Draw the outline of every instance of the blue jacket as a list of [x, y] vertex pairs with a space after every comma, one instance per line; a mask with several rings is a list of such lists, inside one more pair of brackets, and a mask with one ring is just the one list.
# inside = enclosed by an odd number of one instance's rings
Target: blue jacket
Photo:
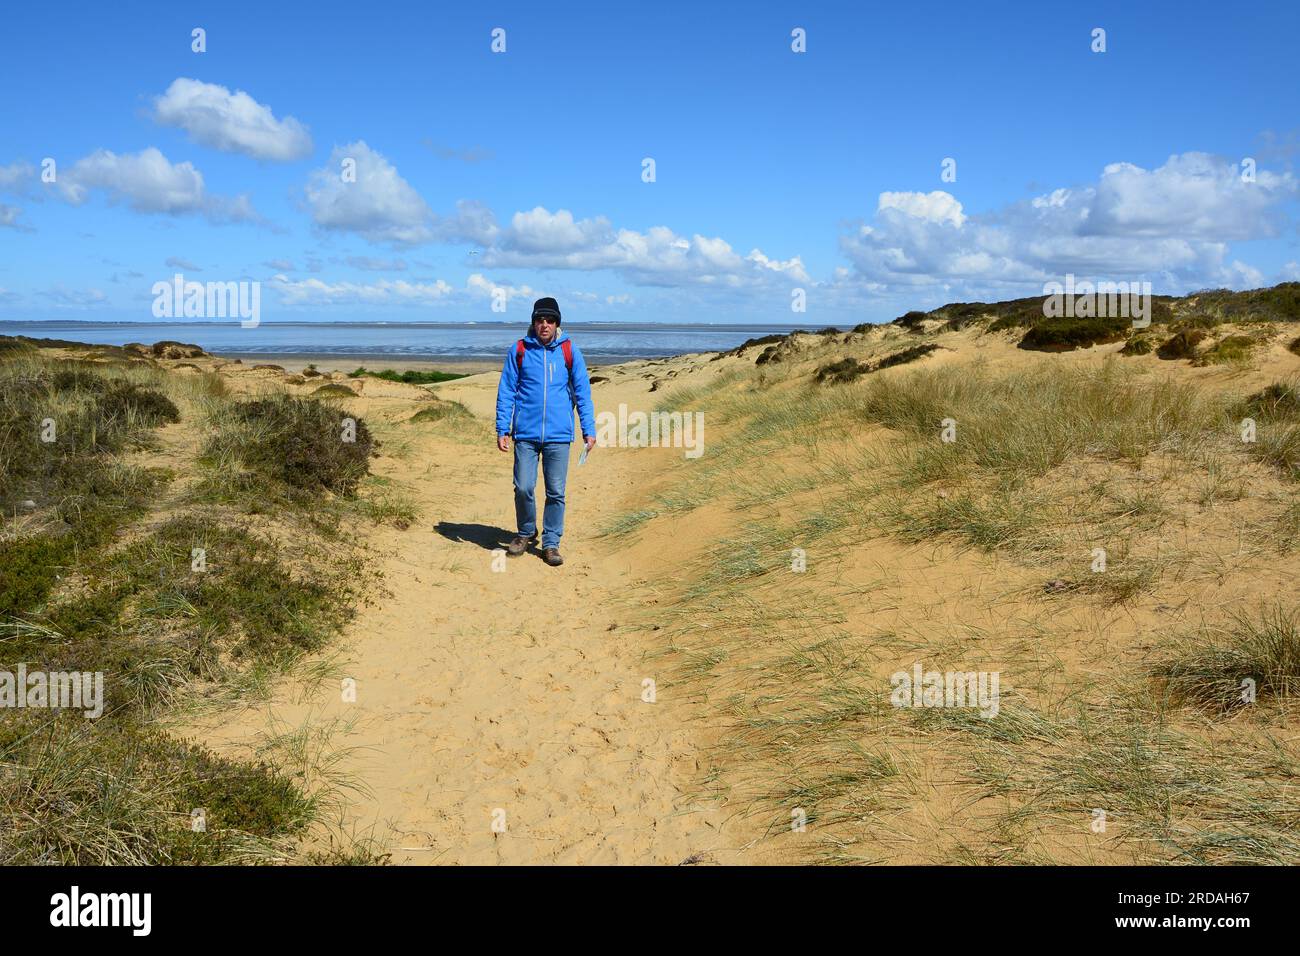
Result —
[[596, 432], [589, 377], [584, 357], [576, 344], [572, 344], [573, 364], [571, 377], [559, 344], [567, 335], [560, 329], [550, 345], [544, 346], [531, 334], [524, 338], [525, 348], [521, 373], [518, 369], [515, 343], [511, 344], [505, 359], [497, 393], [496, 430], [498, 436], [510, 434], [517, 440], [570, 443], [575, 439], [573, 411], [576, 405], [584, 435], [594, 436]]

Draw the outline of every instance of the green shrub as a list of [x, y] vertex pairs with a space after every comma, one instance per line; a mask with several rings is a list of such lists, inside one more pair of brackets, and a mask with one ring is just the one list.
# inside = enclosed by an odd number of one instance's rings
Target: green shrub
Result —
[[[174, 403], [159, 391], [105, 375], [98, 368], [80, 363], [60, 363], [45, 367], [7, 367], [0, 370], [0, 506], [9, 511], [20, 500], [56, 499], [79, 491], [87, 476], [103, 466], [96, 456], [122, 450], [128, 443], [142, 440], [147, 430], [165, 422], [179, 421], [179, 412]], [[53, 423], [55, 441], [43, 441], [46, 419]]]
[[408, 384], [435, 384], [454, 380], [466, 377], [466, 374], [451, 373], [434, 370], [427, 371], [415, 370], [406, 370], [399, 372], [389, 369], [381, 371], [375, 371], [360, 367], [347, 375], [353, 378], [365, 376], [396, 382]]
[[1126, 356], [1131, 356], [1146, 355], [1152, 353], [1154, 349], [1150, 336], [1141, 335], [1131, 335], [1119, 354]]
[[235, 830], [267, 837], [272, 837], [300, 831], [312, 819], [313, 803], [290, 778], [265, 763], [251, 764], [232, 762], [198, 746], [183, 744], [176, 754], [185, 770], [177, 797], [181, 809], [204, 808], [207, 828], [218, 830]]
[[852, 358], [845, 358], [818, 368], [813, 378], [817, 383], [840, 384], [852, 381], [871, 370], [870, 364], [861, 362]]
[[[7, 771], [0, 775], [0, 865], [158, 865], [268, 862], [283, 854], [283, 839], [300, 833], [317, 813], [317, 805], [284, 770], [263, 763], [249, 764], [222, 758], [196, 745], [176, 741], [155, 728], [104, 716], [92, 722], [73, 714], [26, 711], [0, 727], [0, 762]], [[206, 828], [192, 829], [191, 813], [203, 809]]]
[[1180, 301], [1177, 311], [1180, 321], [1198, 320], [1207, 326], [1225, 322], [1245, 323], [1254, 322], [1300, 322], [1300, 282], [1287, 282], [1272, 287], [1238, 292], [1222, 289], [1196, 292]]
[[873, 370], [877, 371], [883, 369], [913, 362], [937, 350], [939, 346], [932, 343], [925, 343], [906, 348], [883, 357], [876, 362]]
[[472, 415], [465, 406], [457, 402], [438, 399], [416, 412], [408, 421], [412, 423], [425, 423], [438, 422], [450, 419], [459, 420], [467, 420], [472, 419]]
[[1196, 358], [1195, 364], [1202, 365], [1223, 364], [1243, 361], [1249, 358], [1255, 346], [1255, 341], [1248, 336], [1238, 335], [1229, 335], [1218, 341], [1210, 348]]
[[1156, 355], [1160, 358], [1166, 360], [1191, 359], [1196, 357], [1198, 353], [1197, 346], [1205, 339], [1205, 333], [1197, 329], [1185, 329], [1176, 333], [1157, 349]]
[[235, 403], [229, 407], [229, 418], [218, 422], [218, 431], [204, 451], [209, 460], [230, 456], [252, 470], [296, 488], [312, 491], [325, 490], [344, 496], [353, 496], [361, 479], [369, 472], [369, 460], [377, 445], [364, 421], [323, 402], [284, 395]]
[[740, 355], [747, 349], [754, 346], [778, 344], [785, 341], [788, 336], [783, 334], [770, 334], [764, 336], [748, 339], [740, 345], [722, 354], [729, 356], [736, 356]]
[[1023, 328], [1028, 324], [1020, 316], [1014, 315], [1006, 315], [995, 319], [988, 327], [988, 332], [998, 332], [1016, 329]]
[[45, 534], [34, 537], [0, 542], [0, 622], [36, 608], [43, 603], [56, 582], [60, 573], [72, 560], [75, 550], [70, 536], [52, 537]]
[[1130, 319], [1115, 317], [1092, 317], [1088, 318], [1058, 318], [1042, 319], [1033, 325], [1018, 344], [1020, 349], [1043, 351], [1067, 351], [1122, 340], [1131, 326]]

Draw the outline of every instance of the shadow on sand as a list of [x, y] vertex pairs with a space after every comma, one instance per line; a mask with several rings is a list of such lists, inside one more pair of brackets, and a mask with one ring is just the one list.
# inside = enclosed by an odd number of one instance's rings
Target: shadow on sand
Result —
[[438, 534], [453, 542], [468, 542], [479, 546], [487, 550], [502, 548], [515, 536], [514, 532], [483, 524], [439, 522], [434, 529]]

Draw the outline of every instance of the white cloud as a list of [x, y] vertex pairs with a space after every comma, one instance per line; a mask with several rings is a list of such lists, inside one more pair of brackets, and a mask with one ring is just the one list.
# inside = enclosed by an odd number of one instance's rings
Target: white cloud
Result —
[[503, 290], [507, 301], [517, 298], [531, 300], [540, 297], [535, 289], [527, 285], [515, 286], [505, 283], [499, 283], [493, 282], [481, 274], [475, 273], [469, 276], [466, 283], [467, 290], [478, 298], [491, 297], [499, 290]]
[[927, 194], [915, 192], [884, 192], [879, 195], [877, 213], [889, 209], [897, 209], [910, 217], [929, 222], [938, 223], [948, 222], [957, 227], [961, 226], [965, 220], [961, 204], [951, 195], [942, 191], [934, 191]]
[[562, 209], [553, 213], [540, 206], [526, 212], [515, 212], [510, 225], [483, 254], [483, 264], [489, 267], [519, 267], [587, 270], [611, 269], [632, 281], [647, 285], [713, 285], [736, 287], [773, 278], [774, 274], [799, 281], [809, 281], [799, 258], [783, 262], [771, 259], [755, 248], [746, 258], [738, 255], [724, 239], [693, 235], [689, 240], [660, 225], [643, 232], [614, 228], [606, 217], [576, 220], [570, 211]]
[[20, 161], [16, 161], [7, 165], [0, 165], [0, 190], [21, 195], [31, 194], [38, 179], [37, 169], [32, 164]]
[[[314, 222], [322, 229], [355, 233], [371, 240], [399, 244], [414, 244], [432, 241], [436, 236], [433, 226], [436, 219], [429, 206], [383, 155], [373, 150], [363, 140], [333, 149], [327, 166], [313, 172], [305, 188], [306, 197]], [[345, 181], [345, 168], [350, 174]]]
[[0, 203], [0, 228], [13, 228], [20, 231], [28, 231], [28, 227], [26, 227], [18, 221], [22, 211], [20, 207], [12, 206]]
[[[640, 284], [669, 286], [690, 285], [737, 287], [752, 283], [810, 281], [799, 257], [784, 261], [772, 259], [756, 248], [742, 257], [723, 239], [698, 235], [687, 239], [660, 225], [643, 232], [615, 228], [605, 216], [577, 220], [568, 209], [553, 212], [541, 206], [514, 214], [507, 229], [499, 227], [491, 209], [476, 201], [459, 200], [453, 215], [438, 216], [389, 161], [362, 141], [335, 148], [327, 166], [313, 172], [304, 190], [314, 223], [321, 229], [354, 233], [371, 241], [405, 246], [434, 242], [469, 243], [484, 249], [479, 260], [485, 268], [548, 268], [582, 270], [612, 270]], [[348, 160], [356, 175], [350, 182], [342, 174]]]
[[170, 268], [180, 269], [193, 272], [202, 271], [200, 267], [186, 259], [174, 256], [168, 257], [165, 261], [165, 265]]
[[[306, 197], [315, 225], [326, 230], [352, 232], [373, 241], [409, 245], [436, 241], [490, 244], [499, 231], [491, 211], [481, 203], [463, 200], [457, 203], [456, 212], [447, 218], [436, 215], [418, 193], [386, 158], [361, 141], [333, 149], [328, 165], [313, 172], [305, 188]], [[343, 171], [346, 160], [354, 164], [355, 181], [345, 181]]]
[[277, 120], [268, 106], [259, 103], [243, 91], [230, 92], [226, 87], [186, 78], [175, 79], [165, 93], [155, 99], [154, 119], [160, 124], [184, 129], [193, 141], [221, 151], [242, 153], [258, 159], [289, 161], [306, 157], [312, 151], [312, 140], [306, 127], [292, 116]]
[[562, 209], [553, 214], [539, 205], [531, 211], [515, 213], [502, 244], [505, 249], [525, 254], [561, 255], [572, 252], [579, 252], [607, 241], [611, 231], [610, 221], [602, 217], [575, 222], [570, 211]]
[[1083, 230], [1086, 234], [1134, 237], [1170, 237], [1216, 241], [1253, 239], [1276, 235], [1277, 225], [1272, 213], [1279, 202], [1296, 193], [1296, 182], [1290, 173], [1278, 174], [1262, 169], [1256, 171], [1254, 182], [1243, 181], [1240, 165], [1196, 151], [1170, 157], [1164, 166], [1150, 172], [1128, 163], [1116, 163], [1106, 166], [1091, 203]]
[[446, 242], [461, 242], [487, 246], [492, 244], [500, 232], [493, 213], [486, 205], [476, 201], [461, 200], [456, 203], [456, 211], [453, 216], [437, 219], [436, 230], [439, 240]]
[[[16, 161], [6, 165], [0, 165], [0, 192], [41, 200], [41, 192], [37, 187], [39, 176], [37, 169], [32, 164], [21, 161]], [[35, 231], [32, 227], [19, 221], [22, 213], [21, 207], [0, 203], [0, 228], [10, 228], [23, 232]]]
[[68, 169], [59, 171], [57, 185], [64, 198], [73, 205], [82, 205], [94, 190], [103, 190], [111, 203], [125, 202], [137, 212], [172, 214], [201, 213], [216, 221], [256, 221], [258, 217], [246, 195], [229, 198], [210, 195], [206, 192], [202, 175], [190, 162], [172, 164], [157, 148], [149, 147], [136, 154], [119, 155], [104, 149], [78, 160]]
[[1171, 157], [1165, 165], [1149, 172], [1125, 163], [1108, 165], [1096, 186], [1061, 189], [984, 214], [967, 215], [955, 197], [945, 193], [882, 193], [874, 221], [841, 238], [841, 248], [854, 267], [854, 275], [836, 281], [885, 291], [926, 287], [941, 288], [956, 298], [987, 298], [1038, 293], [1044, 282], [1072, 273], [1081, 278], [1110, 279], [1143, 278], [1171, 291], [1213, 286], [1243, 287], [1262, 284], [1263, 276], [1254, 268], [1231, 257], [1228, 242], [1277, 234], [1280, 206], [1298, 191], [1292, 175], [1258, 170], [1255, 183], [1242, 183], [1239, 166], [1195, 152]]
[[453, 293], [452, 286], [440, 279], [432, 283], [414, 283], [403, 280], [383, 280], [370, 284], [346, 282], [329, 283], [313, 278], [295, 281], [282, 274], [276, 274], [271, 281], [271, 288], [278, 290], [284, 305], [325, 305], [345, 303], [368, 304], [430, 304], [442, 301]]

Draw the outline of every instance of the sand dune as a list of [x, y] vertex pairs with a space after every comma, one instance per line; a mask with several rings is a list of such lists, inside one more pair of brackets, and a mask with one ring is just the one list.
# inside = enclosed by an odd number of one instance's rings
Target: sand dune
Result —
[[[337, 773], [365, 785], [344, 793], [338, 827], [370, 837], [397, 863], [1164, 862], [1185, 851], [1211, 859], [1289, 859], [1289, 825], [1267, 810], [1284, 782], [1237, 765], [1264, 746], [1296, 747], [1284, 701], [1223, 723], [1165, 704], [1147, 675], [1185, 634], [1286, 598], [1300, 565], [1284, 533], [1295, 491], [1282, 474], [1224, 439], [1193, 461], [1157, 444], [1129, 463], [1094, 456], [1088, 445], [1005, 493], [983, 472], [941, 478], [893, 499], [878, 485], [899, 460], [900, 436], [861, 417], [872, 385], [950, 371], [949, 385], [981, 380], [1077, 373], [1081, 388], [1111, 375], [1141, 399], [1160, 382], [1184, 383], [1207, 396], [1249, 394], [1300, 372], [1284, 328], [1259, 341], [1251, 360], [1217, 365], [1118, 357], [1121, 341], [1053, 355], [1016, 349], [1018, 333], [933, 326], [794, 336], [777, 345], [605, 368], [594, 390], [597, 410], [702, 407], [709, 418], [707, 454], [692, 462], [677, 448], [599, 447], [585, 466], [571, 465], [565, 567], [551, 570], [534, 555], [507, 561], [492, 551], [513, 530], [508, 457], [495, 450], [489, 428], [497, 374], [484, 373], [431, 389], [471, 413], [454, 426], [412, 423], [429, 391], [371, 379], [344, 382], [360, 394], [339, 400], [370, 422], [385, 445], [371, 470], [407, 494], [423, 513], [414, 526], [369, 531], [363, 543], [384, 588], [345, 631], [325, 680], [283, 679], [266, 702], [183, 722], [175, 729], [236, 755], [289, 728], [330, 728]], [[891, 673], [920, 661], [1005, 673], [1007, 694], [999, 721], [884, 709]], [[851, 359], [870, 367], [923, 341], [937, 348], [847, 385], [814, 384], [816, 370]], [[238, 389], [315, 390], [276, 371], [221, 367]], [[1186, 791], [1155, 764], [1138, 772], [1124, 753], [1133, 732], [1188, 782]], [[1075, 577], [1099, 539], [1113, 548], [1117, 576]], [[790, 575], [791, 546], [808, 547], [809, 573]], [[1223, 827], [1241, 833], [1230, 851], [1203, 836]], [[1090, 827], [1094, 807], [1110, 808], [1110, 831]], [[1222, 802], [1209, 806], [1201, 774], [1216, 780]], [[341, 678], [356, 680], [356, 702], [341, 700]], [[655, 681], [656, 702], [642, 700], [645, 680]], [[1179, 817], [1151, 815], [1166, 801]]]

